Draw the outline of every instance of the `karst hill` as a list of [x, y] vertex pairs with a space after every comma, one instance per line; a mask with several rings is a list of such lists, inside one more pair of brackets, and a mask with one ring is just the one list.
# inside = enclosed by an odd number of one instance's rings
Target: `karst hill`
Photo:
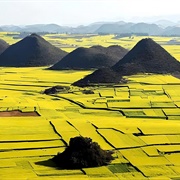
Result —
[[119, 83], [121, 81], [121, 77], [118, 73], [114, 71], [110, 68], [101, 68], [103, 69], [99, 69], [93, 72], [92, 74], [88, 75], [85, 77], [73, 83], [74, 86], [85, 87], [85, 86], [89, 86], [95, 84], [104, 83], [102, 84], [107, 83]]
[[54, 70], [69, 69], [94, 69], [110, 67], [117, 63], [120, 58], [124, 57], [125, 54], [129, 51], [124, 48], [119, 46], [114, 45], [116, 46], [110, 46], [106, 48], [107, 47], [99, 46], [93, 46], [89, 48], [87, 48], [81, 47], [76, 49], [63, 58], [63, 59], [50, 68], [50, 69]]
[[54, 64], [63, 58], [67, 53], [56, 47], [51, 44], [44, 39], [40, 36], [36, 34], [31, 34], [20, 41], [12, 45], [3, 52], [0, 56], [0, 66], [9, 67], [31, 67], [42, 66], [46, 66]]
[[121, 60], [112, 67], [112, 69], [118, 72], [122, 75], [131, 75], [139, 73], [153, 73], [164, 74], [169, 73], [180, 72], [180, 62], [178, 61], [172, 56], [162, 47], [150, 38], [145, 38], [147, 39], [143, 39], [136, 44]]

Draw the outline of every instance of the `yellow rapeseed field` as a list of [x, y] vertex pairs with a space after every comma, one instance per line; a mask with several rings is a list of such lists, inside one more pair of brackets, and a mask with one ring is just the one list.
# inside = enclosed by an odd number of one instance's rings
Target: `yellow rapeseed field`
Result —
[[[119, 84], [110, 87], [100, 86], [85, 88], [74, 87], [70, 84], [91, 73], [93, 71], [57, 71], [47, 70], [45, 66], [36, 68], [0, 68], [0, 148], [0, 180], [49, 180], [78, 179], [93, 180], [98, 179], [109, 180], [130, 179], [138, 180], [142, 179], [153, 180], [180, 179], [180, 80], [170, 75], [142, 74], [125, 77], [129, 80], [127, 84]], [[107, 166], [95, 168], [88, 168], [73, 170], [57, 169], [50, 159], [59, 152], [64, 151], [71, 137], [80, 136], [91, 137], [93, 141], [97, 142], [104, 150], [113, 150], [115, 159]], [[131, 49], [135, 43], [143, 37], [113, 39], [114, 35], [82, 37], [80, 43], [76, 37], [68, 35], [56, 35], [67, 39], [59, 38], [54, 39], [52, 34], [44, 37], [51, 42], [58, 41], [58, 45], [67, 44], [72, 46], [63, 49], [73, 48], [81, 46], [87, 47], [99, 44], [106, 46], [113, 44], [118, 44]], [[48, 95], [43, 94], [43, 90], [56, 85], [69, 86], [70, 90], [65, 90], [56, 94]], [[178, 46], [172, 45], [162, 45], [171, 51], [168, 51], [178, 58]], [[151, 37], [156, 41], [162, 44], [168, 42], [172, 38], [155, 37]], [[1, 32], [0, 36], [10, 42], [14, 41]], [[25, 115], [14, 116], [16, 111], [27, 114]], [[84, 90], [90, 90], [95, 94], [84, 94]], [[5, 116], [1, 114], [5, 111], [10, 113]]]
[[[180, 178], [180, 155], [179, 151], [180, 145], [180, 95], [180, 80], [169, 75], [136, 75], [128, 77], [130, 83], [118, 85], [111, 87], [89, 87], [95, 94], [83, 94], [83, 88], [73, 87], [71, 83], [90, 73], [92, 71], [51, 71], [44, 68], [0, 68], [1, 77], [0, 86], [1, 102], [0, 111], [9, 111], [18, 110], [25, 113], [30, 112], [37, 112], [38, 116], [10, 116], [4, 117], [0, 115], [1, 126], [0, 137], [1, 144], [0, 151], [0, 180], [15, 179], [26, 179], [30, 180], [53, 179], [141, 179], [176, 179]], [[49, 159], [65, 149], [71, 137], [80, 136], [90, 137], [100, 145], [104, 149], [109, 150], [113, 150], [115, 158], [110, 165], [97, 168], [88, 168], [76, 170], [57, 170], [54, 164], [50, 163]], [[47, 95], [43, 94], [44, 89], [55, 85], [65, 85], [70, 87], [70, 90], [53, 95]]]

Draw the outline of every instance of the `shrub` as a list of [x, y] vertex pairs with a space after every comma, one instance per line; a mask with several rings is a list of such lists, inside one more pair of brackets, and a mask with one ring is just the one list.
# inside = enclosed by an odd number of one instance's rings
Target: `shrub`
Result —
[[48, 95], [51, 94], [55, 94], [61, 92], [68, 91], [70, 88], [67, 86], [53, 86], [53, 87], [46, 89], [45, 89], [43, 93]]

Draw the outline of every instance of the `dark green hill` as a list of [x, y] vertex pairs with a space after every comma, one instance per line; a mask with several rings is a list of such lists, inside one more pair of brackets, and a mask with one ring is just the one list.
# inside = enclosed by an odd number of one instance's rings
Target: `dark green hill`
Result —
[[54, 64], [63, 58], [67, 53], [54, 46], [48, 42], [40, 36], [36, 34], [30, 34], [32, 35], [26, 37], [20, 41], [12, 45], [3, 52], [0, 56], [0, 66], [11, 67], [28, 67], [45, 66]]
[[93, 46], [89, 48], [85, 48], [81, 47], [76, 49], [63, 58], [63, 59], [51, 67], [50, 69], [54, 70], [67, 69], [84, 69], [101, 68], [110, 67], [117, 63], [119, 59], [123, 57], [129, 51], [119, 46], [110, 46], [106, 48], [107, 47], [97, 46]]
[[111, 83], [118, 83], [120, 82], [122, 78], [120, 74], [114, 71], [110, 68], [102, 68], [104, 69], [99, 69], [93, 72], [92, 74], [88, 75], [84, 78], [79, 80], [72, 84], [72, 85], [81, 87], [90, 86], [94, 84], [98, 84]]
[[136, 44], [132, 49], [132, 50], [127, 53], [121, 60], [112, 67], [113, 69], [114, 70], [118, 72], [122, 75], [130, 75], [140, 73], [167, 73], [180, 72], [180, 62], [179, 62], [173, 57], [163, 48], [158, 44], [156, 42], [149, 38], [145, 39], [143, 39]]

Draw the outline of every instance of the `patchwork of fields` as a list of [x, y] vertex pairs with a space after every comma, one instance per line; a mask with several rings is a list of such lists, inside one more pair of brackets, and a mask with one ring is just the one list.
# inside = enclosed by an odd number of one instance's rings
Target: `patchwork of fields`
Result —
[[[180, 80], [170, 75], [135, 75], [128, 78], [128, 84], [119, 84], [112, 86], [98, 86], [86, 88], [71, 87], [70, 84], [92, 72], [90, 71], [52, 71], [41, 68], [0, 68], [0, 75], [0, 140], [1, 144], [0, 149], [0, 179], [3, 180], [15, 179], [20, 180], [27, 180], [86, 179], [105, 179], [109, 180], [134, 179], [138, 180], [143, 179], [160, 179], [164, 180], [169, 179], [180, 180]], [[59, 152], [63, 151], [71, 138], [79, 135], [90, 137], [99, 144], [104, 150], [114, 150], [114, 159], [110, 165], [96, 168], [89, 168], [73, 170], [57, 169], [50, 159]], [[42, 93], [44, 89], [57, 85], [61, 85], [70, 86], [69, 91], [64, 91], [54, 95], [46, 95]], [[34, 112], [38, 114], [26, 114], [26, 116], [10, 116], [2, 117], [1, 112], [6, 111], [11, 112], [19, 110], [23, 113]]]

